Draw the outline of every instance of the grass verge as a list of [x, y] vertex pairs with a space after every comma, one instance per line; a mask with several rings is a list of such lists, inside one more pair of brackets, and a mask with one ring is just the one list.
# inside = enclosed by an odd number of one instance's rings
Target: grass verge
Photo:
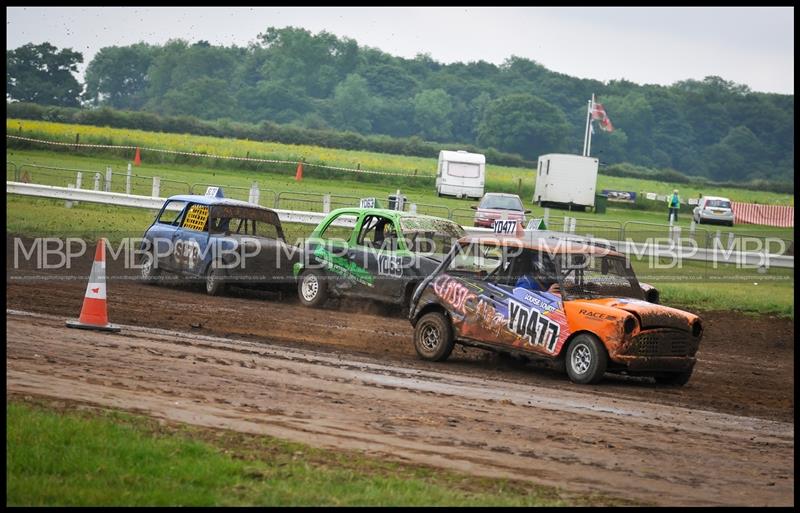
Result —
[[429, 505], [472, 506], [490, 505], [509, 506], [624, 505], [630, 502], [596, 495], [577, 496], [522, 481], [476, 477], [445, 470], [369, 458], [353, 452], [323, 450], [267, 437], [179, 424], [167, 424], [143, 416], [56, 401], [29, 398], [7, 397], [7, 505], [12, 506], [343, 506]]

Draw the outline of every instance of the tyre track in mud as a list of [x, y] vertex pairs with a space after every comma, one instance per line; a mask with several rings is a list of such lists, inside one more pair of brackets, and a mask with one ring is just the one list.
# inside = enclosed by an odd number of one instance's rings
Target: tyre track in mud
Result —
[[418, 367], [349, 352], [317, 350], [149, 328], [126, 327], [120, 335], [67, 329], [61, 317], [24, 315], [7, 312], [7, 393], [49, 396], [142, 412], [159, 418], [280, 437], [317, 446], [361, 450], [370, 454], [447, 467], [476, 474], [528, 480], [582, 493], [596, 492], [662, 505], [793, 505], [793, 424], [723, 414], [602, 395], [574, 386], [568, 390], [498, 379], [488, 384], [484, 377], [449, 366]]

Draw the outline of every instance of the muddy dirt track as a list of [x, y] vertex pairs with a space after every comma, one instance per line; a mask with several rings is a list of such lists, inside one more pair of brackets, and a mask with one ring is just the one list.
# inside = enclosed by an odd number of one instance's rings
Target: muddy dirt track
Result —
[[594, 386], [574, 386], [564, 375], [532, 365], [523, 366], [478, 350], [456, 350], [445, 364], [418, 361], [412, 346], [409, 321], [366, 305], [342, 304], [340, 309], [313, 310], [270, 294], [235, 291], [229, 296], [212, 298], [187, 285], [148, 286], [115, 277], [114, 266], [110, 265], [109, 313], [112, 323], [173, 330], [180, 334], [129, 328], [116, 335], [65, 329], [63, 319], [78, 317], [90, 264], [85, 262], [73, 270], [78, 279], [45, 271], [7, 273], [7, 308], [52, 315], [56, 318], [7, 315], [7, 385], [9, 391], [88, 401], [182, 421], [272, 435], [326, 447], [350, 448], [487, 475], [506, 476], [559, 486], [577, 492], [598, 492], [663, 505], [792, 505], [794, 488], [793, 322], [718, 312], [700, 312], [707, 324], [695, 374], [683, 388], [658, 387], [650, 379], [610, 377]]

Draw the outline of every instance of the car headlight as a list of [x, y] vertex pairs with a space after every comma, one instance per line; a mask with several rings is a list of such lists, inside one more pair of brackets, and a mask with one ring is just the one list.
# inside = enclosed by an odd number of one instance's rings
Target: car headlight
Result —
[[624, 322], [623, 327], [626, 334], [629, 334], [633, 332], [636, 327], [637, 323], [635, 319], [632, 317], [627, 317]]

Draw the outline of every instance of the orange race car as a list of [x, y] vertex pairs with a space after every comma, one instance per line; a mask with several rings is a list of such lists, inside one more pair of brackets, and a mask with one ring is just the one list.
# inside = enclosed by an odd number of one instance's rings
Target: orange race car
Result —
[[580, 241], [516, 235], [512, 236], [495, 235], [461, 238], [433, 274], [423, 281], [413, 295], [410, 307], [410, 321], [415, 328], [414, 343], [418, 355], [425, 360], [442, 361], [448, 357], [456, 343], [532, 358], [546, 359], [565, 370], [573, 382], [583, 384], [598, 382], [606, 372], [651, 376], [660, 384], [684, 385], [689, 380], [696, 362], [695, 356], [703, 333], [702, 320], [694, 314], [646, 301], [657, 297], [657, 290], [639, 283], [627, 258], [610, 247]]

